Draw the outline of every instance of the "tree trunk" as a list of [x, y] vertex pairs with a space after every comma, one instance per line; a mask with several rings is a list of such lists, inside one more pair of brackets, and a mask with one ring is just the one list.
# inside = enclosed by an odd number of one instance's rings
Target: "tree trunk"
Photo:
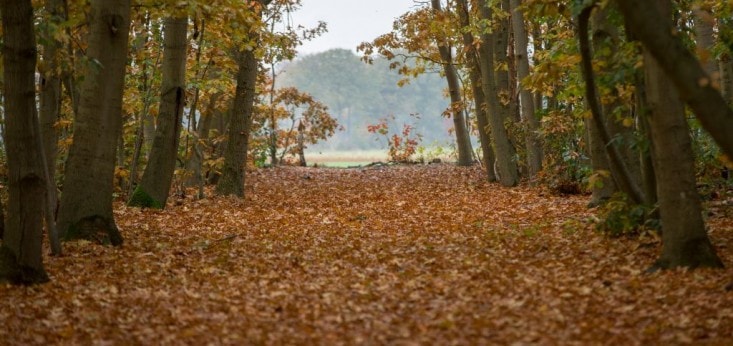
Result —
[[[226, 137], [225, 133], [227, 133], [229, 120], [231, 118], [232, 110], [230, 105], [225, 111], [217, 110], [214, 111], [212, 121], [211, 132], [220, 137]], [[213, 159], [218, 159], [224, 157], [224, 151], [226, 148], [226, 140], [220, 141], [209, 141], [211, 146], [210, 151], [210, 157]], [[221, 176], [221, 171], [213, 167], [205, 173], [207, 183], [211, 185], [217, 185]]]
[[46, 204], [47, 187], [40, 128], [36, 110], [35, 91], [36, 46], [33, 22], [33, 8], [30, 0], [1, 0], [0, 5], [3, 34], [3, 66], [5, 126], [5, 142], [7, 151], [9, 196], [7, 217], [0, 254], [0, 282], [9, 282], [15, 284], [33, 284], [49, 281], [42, 262], [42, 243], [44, 208]]
[[680, 96], [691, 108], [702, 125], [706, 129], [728, 157], [733, 157], [733, 124], [733, 111], [713, 84], [710, 77], [704, 70], [697, 59], [687, 48], [680, 37], [676, 34], [671, 21], [665, 19], [652, 1], [623, 0], [616, 0], [629, 26], [655, 59], [677, 88]]
[[133, 206], [164, 209], [168, 198], [177, 160], [177, 155], [185, 97], [185, 75], [187, 44], [187, 29], [188, 21], [187, 17], [177, 18], [169, 17], [164, 20], [164, 46], [162, 70], [161, 98], [158, 115], [158, 124], [148, 162], [140, 183], [135, 190], [128, 204]]
[[528, 77], [530, 71], [528, 55], [528, 33], [525, 27], [523, 13], [518, 9], [522, 0], [511, 0], [511, 17], [514, 36], [514, 47], [517, 70], [517, 77], [519, 82], [521, 113], [522, 119], [526, 126], [527, 132], [526, 142], [527, 154], [527, 161], [530, 178], [534, 177], [542, 168], [543, 154], [541, 140], [539, 136], [540, 124], [535, 112], [535, 108], [534, 99], [531, 91], [521, 85], [521, 81]]
[[[484, 94], [487, 98], [486, 103], [488, 106], [488, 118], [491, 131], [492, 146], [496, 157], [496, 168], [499, 182], [505, 186], [514, 186], [518, 184], [519, 180], [518, 172], [515, 157], [515, 150], [509, 139], [508, 133], [504, 125], [505, 118], [501, 103], [498, 96], [499, 92], [495, 75], [494, 48], [495, 50], [494, 34], [489, 32], [491, 28], [483, 28], [481, 39], [479, 59], [480, 61], [481, 77]], [[491, 8], [486, 4], [481, 2], [480, 9], [482, 20], [491, 22], [493, 15]]]
[[[202, 168], [204, 159], [203, 147], [203, 142], [208, 140], [213, 118], [214, 118], [216, 104], [222, 93], [220, 92], [212, 94], [209, 100], [206, 112], [202, 113], [202, 118], [199, 122], [199, 126], [195, 138], [193, 145], [192, 153], [186, 164], [186, 170], [190, 175], [186, 182], [186, 186], [199, 186], [203, 184], [203, 172]], [[199, 198], [203, 198], [203, 194], [199, 194]]]
[[215, 190], [218, 195], [227, 195], [244, 196], [244, 179], [250, 130], [254, 108], [255, 90], [258, 71], [258, 63], [255, 53], [251, 48], [238, 53], [237, 60], [238, 64], [237, 85], [228, 130], [228, 138], [224, 155], [224, 166]]
[[650, 118], [648, 107], [648, 103], [645, 79], [642, 73], [637, 72], [635, 76], [635, 85], [636, 89], [635, 102], [636, 115], [640, 137], [648, 139], [649, 143], [648, 147], [641, 146], [640, 153], [640, 172], [643, 185], [644, 195], [645, 198], [644, 203], [648, 206], [653, 206], [657, 204], [658, 200], [656, 189], [657, 184], [654, 169], [654, 150], [651, 138], [651, 132], [649, 120]]
[[490, 183], [497, 180], [494, 168], [495, 159], [490, 137], [486, 102], [486, 98], [482, 88], [481, 74], [478, 53], [474, 44], [475, 39], [472, 33], [468, 29], [470, 26], [470, 17], [468, 4], [467, 0], [457, 0], [457, 9], [461, 23], [466, 62], [468, 68], [474, 100], [480, 142], [482, 151], [483, 161], [486, 167], [487, 179]]
[[74, 124], [74, 141], [70, 147], [59, 214], [59, 228], [66, 239], [86, 239], [106, 244], [121, 245], [123, 240], [114, 220], [112, 209], [116, 143], [122, 128], [122, 100], [127, 54], [130, 17], [130, 0], [96, 0], [91, 3], [89, 42], [87, 51], [88, 61], [83, 82], [78, 114]]
[[[60, 73], [59, 52], [62, 47], [61, 42], [53, 38], [54, 32], [46, 29], [45, 36], [45, 42], [43, 46], [43, 56], [44, 68], [40, 76], [40, 109], [39, 113], [42, 139], [45, 158], [50, 179], [49, 183], [53, 185], [54, 189], [49, 189], [49, 200], [54, 207], [57, 203], [56, 185], [55, 181], [58, 146], [58, 132], [55, 125], [60, 116], [62, 81]], [[57, 26], [54, 30], [60, 30], [59, 24], [65, 20], [64, 0], [46, 0], [45, 7], [49, 17], [49, 21]]]
[[725, 100], [729, 106], [733, 106], [733, 58], [731, 58], [731, 52], [726, 52], [722, 57], [720, 63], [721, 79], [723, 95], [725, 96]]
[[298, 126], [297, 141], [297, 151], [299, 158], [299, 165], [303, 167], [307, 167], [307, 164], [304, 152], [305, 144], [305, 132], [306, 128], [301, 119]]
[[[582, 74], [585, 81], [585, 94], [587, 103], [592, 115], [592, 120], [598, 130], [600, 140], [604, 143], [611, 143], [611, 138], [609, 128], [604, 120], [597, 89], [595, 82], [595, 77], [592, 65], [592, 51], [588, 34], [590, 19], [593, 7], [585, 7], [578, 16], [578, 33], [580, 50], [582, 58], [581, 65]], [[616, 145], [605, 145], [612, 174], [616, 183], [621, 190], [629, 196], [633, 203], [640, 203], [644, 200], [643, 193], [640, 188], [631, 177], [628, 167], [625, 163], [623, 155]]]
[[[684, 107], [674, 86], [648, 51], [644, 52], [644, 64], [646, 72], [647, 97], [649, 105], [650, 115], [649, 123], [653, 142], [657, 188], [663, 231], [662, 235], [663, 247], [661, 256], [651, 269], [665, 269], [677, 267], [722, 267], [722, 263], [716, 254], [708, 238], [702, 217], [701, 203], [696, 187], [694, 167], [694, 160], [688, 126], [684, 114]], [[671, 14], [671, 4], [669, 0], [655, 0], [662, 12]]]
[[617, 190], [616, 185], [611, 174], [611, 170], [607, 155], [605, 146], [595, 122], [591, 119], [585, 119], [585, 123], [588, 139], [588, 146], [591, 162], [591, 167], [595, 176], [591, 189], [591, 199], [587, 206], [591, 207], [596, 207], [612, 197]]
[[711, 82], [716, 88], [720, 89], [720, 75], [718, 71], [718, 63], [715, 58], [713, 52], [713, 47], [715, 43], [714, 38], [714, 28], [715, 20], [709, 8], [698, 7], [693, 9], [693, 16], [694, 30], [696, 45], [696, 51], [699, 59], [705, 71], [711, 78]]
[[[473, 164], [473, 158], [469, 132], [466, 123], [463, 110], [464, 106], [461, 94], [461, 89], [457, 72], [453, 62], [453, 58], [451, 48], [441, 36], [436, 39], [444, 71], [448, 85], [451, 104], [450, 108], [452, 113], [458, 154], [458, 166], [469, 166]], [[431, 0], [432, 8], [435, 14], [442, 13], [440, 0]]]
[[[607, 146], [619, 147], [618, 141], [604, 142], [601, 128], [591, 119], [586, 119], [585, 122], [592, 168], [595, 178], [591, 187], [592, 196], [588, 207], [595, 207], [607, 200], [618, 190], [615, 181], [625, 178], [618, 174], [619, 170], [613, 170], [607, 154]], [[607, 23], [607, 8], [597, 7], [594, 11], [591, 21], [594, 52], [604, 52], [606, 47], [621, 44], [615, 28]], [[613, 114], [616, 108], [621, 106], [618, 101], [608, 104], [601, 105], [601, 115], [605, 129], [609, 133], [609, 137], [614, 137], [618, 134], [620, 129], [615, 123]], [[594, 54], [594, 59], [602, 61], [604, 66], [612, 66], [613, 62], [612, 52], [603, 54]], [[608, 67], [600, 73], [608, 73]], [[628, 158], [624, 156], [623, 160], [628, 164]]]
[[[517, 120], [512, 110], [512, 103], [513, 95], [511, 87], [509, 49], [510, 51], [510, 34], [509, 36], [510, 27], [509, 16], [504, 16], [508, 13], [509, 5], [509, 0], [501, 0], [501, 11], [503, 12], [501, 16], [494, 16], [494, 20], [499, 22], [494, 28], [494, 44], [495, 74], [497, 90], [499, 96], [501, 116], [504, 121], [513, 123]], [[513, 133], [509, 133], [509, 139], [513, 149], [516, 150], [514, 143], [518, 142], [516, 138], [512, 138]]]

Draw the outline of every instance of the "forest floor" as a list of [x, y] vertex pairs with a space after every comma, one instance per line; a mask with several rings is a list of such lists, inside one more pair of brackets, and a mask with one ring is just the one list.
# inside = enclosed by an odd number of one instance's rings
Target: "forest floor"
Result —
[[708, 207], [710, 237], [728, 269], [719, 270], [675, 270], [645, 275], [661, 248], [656, 238], [609, 239], [592, 230], [593, 211], [586, 208], [588, 196], [554, 196], [539, 187], [506, 188], [484, 182], [480, 169], [442, 165], [336, 169], [292, 168], [263, 169], [248, 173], [245, 199], [215, 197], [199, 200], [172, 201], [165, 211], [132, 209], [119, 205], [114, 212], [126, 243], [120, 248], [109, 248], [82, 241], [65, 244], [65, 256], [45, 260], [51, 283], [30, 287], [0, 286], [0, 344], [270, 344], [398, 344], [464, 345], [469, 344], [733, 344], [733, 212], [731, 204]]

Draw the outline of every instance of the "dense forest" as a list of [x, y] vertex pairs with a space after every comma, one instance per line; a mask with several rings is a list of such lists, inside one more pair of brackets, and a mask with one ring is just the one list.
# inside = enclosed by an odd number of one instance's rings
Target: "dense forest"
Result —
[[[730, 343], [733, 328], [730, 274], [733, 194], [733, 2], [700, 0], [441, 0], [421, 1], [394, 21], [393, 30], [354, 48], [298, 57], [298, 46], [328, 31], [326, 22], [307, 28], [290, 23], [307, 0], [0, 0], [2, 50], [0, 184], [0, 288], [5, 304], [0, 304], [0, 335], [16, 343], [127, 343], [129, 333], [137, 343], [188, 341], [229, 344], [254, 343], [528, 343], [662, 343]], [[384, 147], [390, 161], [346, 169], [308, 167], [308, 149], [353, 150]], [[425, 160], [418, 150], [433, 145], [449, 147], [451, 162]], [[608, 319], [609, 310], [624, 320]]]

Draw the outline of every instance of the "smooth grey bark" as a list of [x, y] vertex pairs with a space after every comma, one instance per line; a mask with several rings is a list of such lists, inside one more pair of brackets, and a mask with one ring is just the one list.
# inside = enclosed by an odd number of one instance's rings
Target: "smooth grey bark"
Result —
[[530, 178], [534, 177], [542, 168], [543, 155], [542, 144], [539, 133], [540, 129], [540, 123], [538, 118], [535, 113], [535, 109], [534, 98], [530, 90], [521, 85], [521, 81], [525, 79], [529, 75], [530, 71], [528, 51], [528, 32], [525, 27], [525, 23], [523, 13], [518, 9], [521, 4], [521, 0], [510, 0], [511, 12], [511, 19], [514, 36], [514, 49], [517, 71], [517, 78], [519, 82], [519, 93], [521, 109], [521, 117], [523, 122], [525, 122], [527, 131], [526, 141], [527, 155], [527, 162]]
[[733, 157], [733, 124], [733, 110], [728, 106], [726, 101], [712, 83], [711, 78], [705, 71], [693, 54], [687, 48], [680, 37], [674, 35], [675, 30], [671, 21], [665, 19], [652, 1], [622, 0], [616, 0], [629, 26], [635, 34], [656, 60], [677, 88], [681, 98], [693, 111], [704, 127], [728, 157]]
[[[495, 73], [494, 48], [495, 50], [494, 34], [490, 32], [491, 28], [483, 28], [481, 36], [481, 42], [479, 48], [479, 57], [481, 73], [481, 79], [487, 106], [489, 125], [491, 132], [492, 145], [496, 158], [496, 163], [495, 167], [499, 182], [505, 186], [514, 186], [518, 184], [519, 180], [517, 165], [515, 159], [515, 150], [509, 139], [508, 133], [504, 125], [505, 115], [499, 97], [499, 90]], [[491, 22], [493, 15], [491, 8], [486, 4], [481, 1], [480, 8], [481, 19], [488, 22]]]
[[59, 230], [66, 239], [87, 239], [105, 244], [120, 245], [124, 241], [115, 223], [112, 206], [114, 188], [115, 153], [122, 126], [122, 99], [127, 55], [130, 18], [130, 0], [96, 0], [91, 2], [90, 23], [87, 54], [88, 62], [85, 69], [78, 114], [74, 123], [74, 140], [69, 150], [58, 218]]
[[[504, 14], [509, 14], [509, 0], [500, 0], [501, 6], [502, 16], [495, 16], [494, 19], [499, 24], [494, 26], [494, 43], [495, 74], [497, 90], [499, 96], [501, 115], [504, 121], [517, 122], [518, 116], [517, 109], [513, 109], [516, 104], [513, 104], [514, 98], [514, 94], [511, 85], [510, 69], [513, 64], [509, 58], [510, 42], [510, 25], [509, 16]], [[510, 143], [519, 142], [513, 138], [510, 132]]]
[[480, 66], [477, 49], [474, 45], [475, 38], [469, 29], [471, 24], [470, 19], [469, 7], [467, 0], [458, 0], [456, 3], [461, 27], [467, 66], [475, 105], [475, 110], [478, 126], [479, 138], [488, 181], [493, 182], [497, 180], [494, 169], [495, 157], [491, 143], [487, 111], [486, 98], [482, 86]]
[[1, 0], [0, 5], [3, 34], [3, 83], [5, 122], [5, 141], [8, 165], [8, 188], [9, 192], [7, 216], [0, 253], [0, 282], [7, 282], [15, 284], [34, 284], [49, 281], [43, 265], [42, 242], [44, 210], [46, 205], [47, 180], [35, 95], [35, 71], [37, 54], [33, 24], [33, 8], [30, 0]]
[[[687, 123], [684, 113], [684, 106], [674, 85], [661, 69], [657, 61], [645, 49], [644, 56], [650, 128], [655, 151], [654, 160], [662, 228], [663, 247], [661, 256], [651, 269], [665, 269], [679, 267], [719, 267], [723, 266], [709, 240], [704, 224], [700, 199], [696, 186], [693, 152]], [[655, 0], [662, 12], [670, 14], [667, 18], [671, 18], [671, 4], [670, 0]]]
[[136, 188], [128, 204], [134, 206], [164, 209], [169, 195], [175, 169], [177, 158], [185, 99], [185, 76], [187, 45], [187, 37], [188, 17], [169, 17], [164, 20], [164, 50], [163, 54], [161, 92], [158, 116], [158, 124], [147, 164], [140, 183]]
[[[451, 110], [456, 138], [456, 142], [458, 154], [458, 160], [457, 164], [460, 166], [469, 166], [473, 164], [473, 158], [469, 132], [464, 114], [464, 105], [457, 71], [453, 61], [453, 56], [451, 49], [443, 38], [436, 38], [439, 51], [441, 58], [441, 62], [448, 85], [451, 104], [450, 108]], [[441, 13], [442, 11], [440, 0], [431, 0], [432, 9], [436, 13]]]

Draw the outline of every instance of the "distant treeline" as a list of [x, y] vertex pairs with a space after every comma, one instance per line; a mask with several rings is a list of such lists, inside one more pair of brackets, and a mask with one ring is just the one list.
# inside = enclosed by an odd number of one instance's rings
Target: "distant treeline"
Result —
[[292, 86], [310, 94], [329, 107], [330, 112], [344, 129], [324, 143], [320, 143], [312, 149], [335, 150], [377, 149], [386, 147], [382, 139], [367, 131], [368, 125], [377, 123], [380, 119], [394, 115], [395, 121], [390, 121], [391, 131], [401, 131], [404, 124], [411, 124], [423, 138], [423, 143], [427, 145], [435, 144], [446, 145], [452, 141], [449, 131], [453, 122], [441, 115], [449, 105], [449, 100], [444, 95], [445, 81], [436, 73], [426, 73], [401, 87], [397, 84], [404, 77], [389, 68], [389, 63], [382, 59], [376, 59], [372, 65], [365, 64], [353, 51], [343, 49], [333, 49], [320, 53], [307, 55], [283, 65], [277, 83], [282, 86]]

